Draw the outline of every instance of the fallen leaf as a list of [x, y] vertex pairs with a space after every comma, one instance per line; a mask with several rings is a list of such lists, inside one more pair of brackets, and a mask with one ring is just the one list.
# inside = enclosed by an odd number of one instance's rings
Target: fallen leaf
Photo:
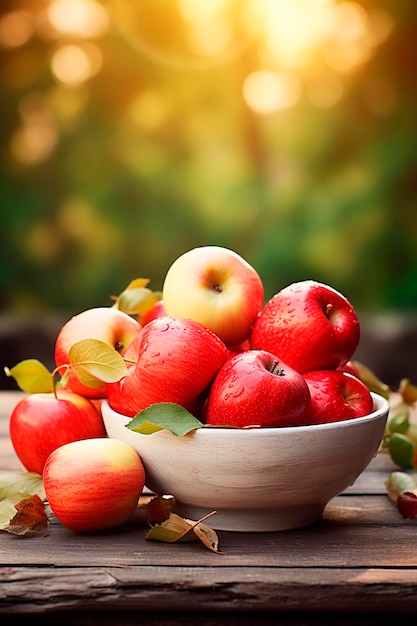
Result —
[[399, 496], [407, 492], [411, 492], [417, 495], [417, 484], [413, 477], [405, 472], [399, 471], [395, 471], [390, 474], [388, 478], [385, 482], [386, 487], [388, 496], [393, 502], [396, 502]]
[[147, 522], [151, 525], [165, 521], [169, 516], [174, 506], [175, 502], [175, 497], [168, 495], [164, 496], [155, 496], [145, 505], [147, 510]]
[[192, 541], [198, 539], [210, 550], [218, 554], [224, 554], [218, 550], [218, 537], [214, 530], [201, 522], [212, 515], [216, 512], [212, 512], [199, 520], [195, 521], [184, 518], [174, 513], [170, 513], [169, 517], [161, 523], [154, 525], [148, 532], [145, 537], [147, 539], [170, 543]]
[[13, 498], [17, 494], [22, 494], [31, 495], [38, 494], [41, 499], [45, 499], [45, 494], [42, 477], [40, 474], [33, 472], [9, 472], [0, 475], [0, 501], [7, 498]]
[[44, 504], [39, 496], [36, 494], [22, 500], [15, 505], [16, 513], [10, 520], [8, 524], [4, 526], [3, 530], [15, 535], [23, 536], [23, 535], [39, 533], [46, 530], [45, 536], [49, 533], [49, 521], [45, 511]]

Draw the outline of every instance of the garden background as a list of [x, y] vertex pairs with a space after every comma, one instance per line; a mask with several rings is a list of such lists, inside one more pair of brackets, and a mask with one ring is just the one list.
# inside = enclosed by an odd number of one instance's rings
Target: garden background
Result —
[[[12, 366], [19, 358], [48, 357], [51, 338], [64, 319], [86, 308], [108, 304], [134, 277], [149, 277], [151, 289], [160, 290], [167, 269], [179, 254], [195, 246], [214, 244], [232, 248], [254, 265], [263, 279], [267, 299], [288, 283], [310, 277], [328, 283], [344, 293], [359, 312], [372, 345], [372, 331], [403, 339], [402, 351], [413, 347], [417, 296], [417, 104], [416, 45], [417, 3], [411, 0], [2, 0], [0, 11], [0, 160], [0, 249], [1, 365]], [[411, 356], [403, 372], [417, 380], [417, 369]], [[397, 346], [386, 361], [400, 358]]]

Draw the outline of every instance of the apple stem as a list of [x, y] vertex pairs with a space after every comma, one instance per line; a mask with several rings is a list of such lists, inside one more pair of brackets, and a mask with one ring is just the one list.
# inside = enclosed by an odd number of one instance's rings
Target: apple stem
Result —
[[325, 312], [326, 317], [329, 318], [331, 313], [333, 309], [333, 305], [331, 303], [327, 303], [326, 305]]
[[278, 360], [275, 360], [271, 369], [271, 373], [278, 376], [283, 376], [284, 374], [284, 370], [280, 365]]

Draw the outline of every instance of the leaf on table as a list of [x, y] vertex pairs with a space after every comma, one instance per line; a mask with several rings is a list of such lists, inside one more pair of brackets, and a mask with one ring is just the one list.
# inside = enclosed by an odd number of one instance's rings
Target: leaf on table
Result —
[[113, 307], [120, 310], [129, 315], [143, 315], [149, 312], [153, 307], [161, 298], [161, 292], [154, 292], [146, 286], [150, 283], [150, 279], [138, 278], [130, 282], [126, 289], [121, 292], [115, 300]]
[[406, 492], [414, 492], [417, 496], [417, 483], [411, 475], [405, 472], [399, 471], [395, 471], [390, 474], [388, 478], [385, 482], [385, 484], [389, 498], [395, 503], [400, 495]]
[[38, 359], [26, 359], [11, 368], [5, 367], [4, 370], [8, 377], [13, 377], [17, 383], [20, 389], [28, 393], [54, 392], [54, 382], [52, 374]]
[[35, 494], [15, 504], [15, 513], [8, 523], [3, 525], [2, 529], [12, 534], [21, 536], [38, 533], [46, 530], [46, 536], [49, 532], [49, 521], [45, 511], [45, 506], [39, 495]]
[[140, 412], [125, 426], [129, 429], [139, 433], [148, 435], [158, 431], [166, 429], [176, 436], [180, 437], [185, 435], [192, 431], [202, 427], [203, 425], [200, 421], [183, 407], [175, 403], [163, 402], [151, 405]]
[[148, 523], [151, 525], [163, 522], [168, 518], [173, 509], [175, 502], [174, 496], [168, 495], [162, 496], [154, 496], [145, 506], [147, 515], [146, 516]]
[[215, 513], [214, 511], [200, 520], [195, 521], [184, 518], [174, 513], [170, 513], [169, 517], [161, 523], [153, 526], [147, 533], [145, 538], [149, 540], [153, 540], [170, 543], [200, 540], [209, 550], [218, 554], [224, 554], [218, 550], [218, 537], [214, 530], [201, 522]]
[[71, 367], [82, 383], [92, 388], [97, 387], [104, 383], [110, 383], [118, 381], [129, 373], [128, 369], [121, 355], [111, 346], [105, 342], [97, 339], [84, 339], [74, 344], [70, 349], [69, 356]]
[[42, 477], [40, 474], [33, 472], [13, 472], [11, 473], [2, 473], [0, 476], [0, 501], [4, 499], [16, 499], [16, 497], [23, 494], [28, 496], [36, 494], [43, 500], [46, 499]]

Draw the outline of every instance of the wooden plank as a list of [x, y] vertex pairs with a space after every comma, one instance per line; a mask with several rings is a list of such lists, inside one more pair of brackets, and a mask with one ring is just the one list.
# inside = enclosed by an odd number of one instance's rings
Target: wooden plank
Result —
[[398, 613], [417, 611], [417, 570], [408, 571], [398, 568], [387, 570], [379, 568], [366, 569], [356, 568], [335, 569], [317, 568], [312, 577], [310, 569], [304, 568], [201, 567], [152, 565], [131, 568], [117, 567], [54, 568], [16, 567], [3, 568], [0, 573], [3, 582], [0, 586], [0, 613], [46, 613], [59, 610], [85, 612], [92, 610], [110, 611], [119, 609], [119, 617], [125, 611], [157, 611], [165, 609], [173, 613], [177, 611], [197, 611], [202, 614], [206, 611], [276, 611], [280, 612], [299, 611], [353, 612], [368, 609], [377, 613], [394, 611]]
[[351, 501], [349, 517], [342, 503], [327, 514], [325, 519], [309, 527], [296, 530], [273, 533], [237, 533], [219, 532], [219, 545], [224, 554], [217, 555], [209, 551], [199, 542], [176, 544], [167, 544], [145, 540], [147, 527], [144, 521], [135, 516], [129, 523], [118, 529], [98, 533], [82, 535], [70, 531], [53, 519], [48, 537], [40, 535], [29, 538], [20, 538], [4, 533], [0, 537], [0, 565], [5, 566], [38, 564], [64, 567], [111, 566], [145, 566], [162, 565], [227, 567], [251, 564], [255, 567], [303, 567], [307, 568], [324, 567], [417, 567], [417, 543], [415, 539], [415, 521], [403, 520], [383, 498], [378, 498], [378, 503], [361, 507], [360, 501]]

